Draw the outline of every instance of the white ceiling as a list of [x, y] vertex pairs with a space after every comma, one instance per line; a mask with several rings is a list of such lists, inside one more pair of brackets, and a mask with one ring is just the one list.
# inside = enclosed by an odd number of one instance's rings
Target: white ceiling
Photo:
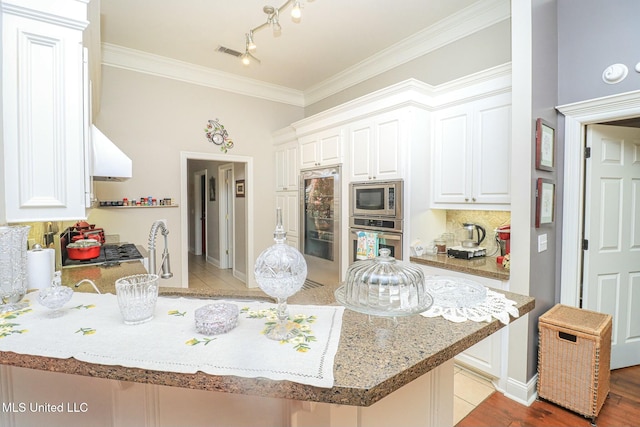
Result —
[[384, 53], [387, 60], [394, 55], [397, 45], [406, 46], [416, 34], [431, 28], [431, 35], [453, 15], [464, 18], [476, 13], [479, 7], [503, 2], [492, 0], [303, 0], [302, 18], [300, 23], [291, 22], [290, 7], [279, 17], [283, 32], [276, 38], [268, 27], [256, 32], [254, 39], [258, 47], [255, 53], [262, 63], [243, 67], [238, 58], [217, 52], [216, 48], [220, 45], [243, 52], [245, 48], [245, 33], [266, 21], [266, 15], [262, 10], [265, 5], [282, 6], [284, 0], [101, 0], [101, 37], [103, 43], [141, 51], [249, 79], [299, 91], [304, 91], [317, 86], [342, 73]]

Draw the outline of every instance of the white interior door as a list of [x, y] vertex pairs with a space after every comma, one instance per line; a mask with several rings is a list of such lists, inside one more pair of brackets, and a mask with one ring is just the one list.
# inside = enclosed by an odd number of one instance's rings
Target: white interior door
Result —
[[220, 268], [227, 269], [233, 267], [233, 211], [234, 193], [233, 178], [233, 164], [224, 165], [219, 168], [220, 196], [219, 229], [220, 237], [219, 242], [220, 264]]
[[640, 364], [640, 129], [590, 124], [587, 128], [587, 145], [591, 150], [590, 160], [586, 164], [585, 197], [585, 238], [590, 244], [584, 255], [583, 278], [583, 308], [609, 314], [613, 317], [611, 369]]

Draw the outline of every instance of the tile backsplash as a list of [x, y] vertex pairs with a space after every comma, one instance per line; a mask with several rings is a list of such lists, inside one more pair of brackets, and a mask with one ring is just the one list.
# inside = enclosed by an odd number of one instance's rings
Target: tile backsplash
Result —
[[493, 250], [497, 250], [497, 245], [495, 241], [495, 234], [494, 230], [498, 227], [510, 223], [511, 215], [509, 211], [480, 211], [458, 210], [448, 210], [446, 214], [446, 231], [455, 235], [458, 240], [463, 233], [462, 226], [463, 223], [474, 223], [483, 227], [486, 231], [486, 237], [481, 246], [486, 247], [489, 256]]

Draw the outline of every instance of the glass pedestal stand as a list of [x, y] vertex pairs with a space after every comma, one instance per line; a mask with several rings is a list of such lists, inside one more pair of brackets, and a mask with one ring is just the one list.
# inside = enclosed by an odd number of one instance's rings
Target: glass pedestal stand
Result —
[[282, 213], [279, 207], [276, 213], [276, 228], [274, 234], [275, 244], [264, 250], [256, 261], [254, 271], [257, 283], [262, 290], [277, 301], [276, 320], [273, 324], [269, 324], [264, 335], [274, 340], [286, 341], [300, 334], [298, 324], [289, 320], [289, 315], [286, 300], [300, 290], [306, 278], [307, 272], [306, 263], [301, 253], [293, 247], [286, 244], [286, 233], [282, 224]]

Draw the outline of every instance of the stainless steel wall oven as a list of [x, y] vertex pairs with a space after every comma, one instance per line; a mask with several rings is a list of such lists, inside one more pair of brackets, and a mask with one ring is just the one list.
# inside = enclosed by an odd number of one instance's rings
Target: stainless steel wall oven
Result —
[[379, 249], [388, 248], [392, 257], [399, 260], [403, 260], [403, 183], [400, 179], [395, 181], [375, 182], [359, 182], [350, 184], [349, 255], [350, 263], [364, 259], [372, 258], [379, 255]]

